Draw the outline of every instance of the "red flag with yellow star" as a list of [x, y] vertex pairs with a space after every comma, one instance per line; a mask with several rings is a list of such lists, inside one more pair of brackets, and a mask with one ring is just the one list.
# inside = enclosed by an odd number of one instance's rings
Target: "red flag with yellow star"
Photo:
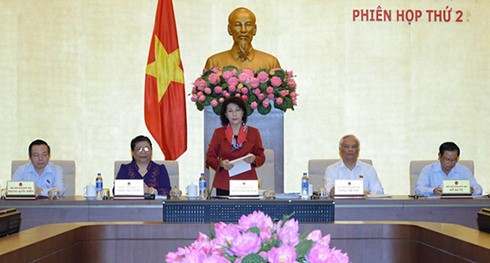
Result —
[[159, 0], [157, 8], [153, 35], [151, 42], [146, 71], [145, 90], [145, 121], [148, 129], [159, 145], [165, 156], [165, 160], [175, 160], [187, 150], [187, 131], [185, 97], [184, 78], [183, 69], [180, 54], [172, 1], [170, 0]]

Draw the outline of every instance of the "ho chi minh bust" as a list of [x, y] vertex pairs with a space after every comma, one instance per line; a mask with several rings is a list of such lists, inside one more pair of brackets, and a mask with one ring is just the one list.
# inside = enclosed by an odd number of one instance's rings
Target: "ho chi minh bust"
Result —
[[256, 71], [262, 68], [268, 69], [275, 68], [280, 68], [279, 61], [273, 55], [257, 50], [253, 48], [251, 42], [257, 31], [256, 18], [253, 12], [248, 9], [243, 7], [239, 7], [231, 12], [228, 18], [228, 32], [233, 38], [234, 43], [231, 50], [224, 51], [213, 55], [207, 59], [205, 66], [205, 71], [215, 67], [236, 66], [238, 69], [249, 68]]

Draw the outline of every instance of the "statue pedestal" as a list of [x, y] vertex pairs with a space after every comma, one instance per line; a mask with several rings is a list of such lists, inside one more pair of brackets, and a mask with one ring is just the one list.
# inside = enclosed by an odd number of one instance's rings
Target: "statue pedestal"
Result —
[[[258, 128], [260, 132], [264, 149], [273, 149], [275, 157], [274, 160], [275, 192], [280, 193], [284, 193], [284, 184], [283, 180], [284, 176], [284, 112], [278, 109], [273, 108], [271, 112], [266, 115], [262, 115], [255, 110], [252, 115], [248, 116], [247, 123], [250, 126]], [[204, 155], [206, 154], [208, 146], [215, 128], [221, 127], [221, 122], [219, 116], [214, 113], [210, 106], [204, 108]], [[207, 169], [205, 169], [206, 175], [209, 174]], [[213, 182], [209, 182], [210, 185]]]

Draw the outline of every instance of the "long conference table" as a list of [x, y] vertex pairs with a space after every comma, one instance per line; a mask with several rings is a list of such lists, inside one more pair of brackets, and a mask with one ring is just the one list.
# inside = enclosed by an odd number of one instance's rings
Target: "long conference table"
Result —
[[[407, 196], [392, 196], [387, 198], [371, 199], [323, 199], [302, 201], [306, 204], [320, 204], [333, 201], [335, 206], [334, 217], [335, 222], [344, 221], [408, 221], [454, 223], [478, 230], [477, 219], [477, 213], [481, 208], [490, 207], [490, 198], [486, 197], [467, 199], [452, 199], [422, 198], [414, 199]], [[89, 200], [81, 196], [69, 197], [58, 200], [41, 199], [35, 200], [0, 200], [0, 210], [10, 208], [17, 208], [21, 213], [22, 220], [21, 225], [21, 231], [37, 226], [58, 223], [84, 222], [135, 221], [155, 221], [160, 222], [164, 221], [163, 214], [163, 202], [172, 202], [163, 200]], [[192, 201], [207, 204], [225, 203], [229, 200]], [[269, 202], [265, 200], [240, 200], [244, 204], [251, 202]], [[298, 202], [298, 200], [282, 200], [286, 202]]]

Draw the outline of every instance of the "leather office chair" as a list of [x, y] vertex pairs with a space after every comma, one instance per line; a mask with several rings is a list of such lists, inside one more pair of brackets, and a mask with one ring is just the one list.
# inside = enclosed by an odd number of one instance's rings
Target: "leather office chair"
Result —
[[[75, 196], [76, 182], [76, 168], [75, 161], [69, 160], [49, 160], [54, 164], [61, 167], [63, 174], [63, 178], [65, 189], [64, 196]], [[13, 176], [18, 167], [27, 163], [31, 161], [27, 160], [13, 160], [11, 166], [11, 176]]]
[[[271, 149], [265, 149], [264, 152], [265, 158], [265, 162], [261, 167], [256, 168], [256, 172], [259, 179], [262, 183], [262, 189], [268, 189], [275, 190], [275, 184], [274, 155], [274, 151]], [[209, 177], [208, 188], [211, 188], [214, 180], [215, 172], [211, 167], [209, 170]], [[213, 188], [210, 196], [215, 196], [216, 194], [215, 189]]]
[[[324, 187], [324, 181], [326, 168], [340, 160], [341, 159], [310, 159], [308, 162], [308, 173], [310, 181], [310, 184], [314, 185], [313, 186], [314, 190]], [[362, 161], [371, 165], [372, 165], [372, 160], [366, 159], [359, 159]]]
[[[409, 166], [410, 176], [410, 193], [411, 195], [415, 195], [415, 188], [421, 172], [424, 167], [428, 165], [438, 161], [439, 160], [415, 160], [410, 162], [410, 168]], [[469, 168], [473, 175], [474, 175], [474, 162], [471, 160], [459, 160], [458, 163], [465, 166]]]
[[[179, 187], [179, 170], [178, 161], [156, 161], [154, 160], [155, 163], [160, 164], [164, 164], [167, 170], [172, 188], [176, 185], [178, 189]], [[117, 174], [119, 171], [121, 164], [126, 164], [132, 162], [128, 160], [124, 161], [119, 160], [114, 162], [114, 179], [116, 178]]]

